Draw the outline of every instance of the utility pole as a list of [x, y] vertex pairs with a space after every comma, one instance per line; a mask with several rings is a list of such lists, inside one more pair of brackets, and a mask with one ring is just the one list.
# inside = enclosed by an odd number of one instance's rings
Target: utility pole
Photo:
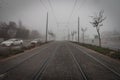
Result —
[[46, 41], [47, 43], [48, 33], [48, 13], [47, 11], [47, 15], [46, 24]]
[[78, 15], [78, 17], [78, 44], [79, 42], [79, 21], [80, 19]]

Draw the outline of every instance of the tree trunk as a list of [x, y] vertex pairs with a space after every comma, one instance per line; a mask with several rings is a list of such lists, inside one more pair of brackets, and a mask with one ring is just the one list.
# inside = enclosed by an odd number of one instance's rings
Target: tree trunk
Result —
[[99, 30], [97, 30], [98, 35], [99, 39], [99, 45], [101, 48], [101, 38]]

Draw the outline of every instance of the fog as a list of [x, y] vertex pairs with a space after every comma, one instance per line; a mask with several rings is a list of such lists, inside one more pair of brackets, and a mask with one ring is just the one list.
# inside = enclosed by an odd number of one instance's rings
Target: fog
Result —
[[58, 40], [59, 40], [68, 35], [68, 30], [71, 31], [75, 30], [76, 32], [77, 30], [77, 24], [78, 15], [80, 18], [80, 27], [87, 27], [87, 30], [86, 35], [87, 35], [92, 38], [95, 34], [97, 34], [96, 30], [92, 26], [89, 22], [91, 21], [91, 20], [90, 16], [94, 15], [94, 14], [99, 12], [100, 10], [104, 10], [104, 14], [107, 18], [103, 23], [105, 24], [100, 28], [101, 32], [108, 31], [112, 31], [117, 30], [115, 31], [120, 31], [120, 9], [120, 5], [119, 7], [120, 0], [1, 0], [0, 3], [0, 22], [6, 21], [4, 22], [15, 21], [17, 24], [19, 20], [21, 20], [23, 24], [27, 27], [31, 29], [35, 29], [39, 31], [40, 33], [45, 34], [46, 24], [46, 16], [48, 11], [49, 17], [49, 30], [54, 32], [56, 35]]

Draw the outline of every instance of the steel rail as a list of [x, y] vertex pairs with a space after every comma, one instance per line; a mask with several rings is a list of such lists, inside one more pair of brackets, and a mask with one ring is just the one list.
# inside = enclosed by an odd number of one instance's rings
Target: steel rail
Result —
[[83, 70], [81, 66], [78, 62], [76, 58], [73, 54], [73, 53], [67, 45], [66, 46], [68, 50], [72, 56], [74, 60], [74, 61], [76, 64], [84, 80], [88, 80], [88, 78], [84, 71]]
[[47, 69], [48, 65], [54, 56], [59, 46], [57, 46], [53, 52], [52, 55], [50, 54], [43, 63], [41, 67], [38, 72], [34, 75], [33, 80], [41, 80], [46, 69]]
[[0, 74], [0, 79], [4, 77], [8, 72], [16, 68], [20, 65], [22, 64], [33, 57], [36, 56], [43, 50], [49, 48], [49, 45], [48, 47], [42, 46], [42, 49], [40, 49], [40, 51], [35, 54], [33, 54], [30, 56], [24, 59], [17, 64], [5, 71], [1, 73]]
[[100, 64], [113, 73], [120, 78], [120, 73], [116, 72], [116, 71], [105, 64], [98, 59], [88, 53], [89, 52], [84, 51], [81, 49], [80, 48], [77, 44], [75, 48], [82, 52], [86, 55], [90, 57], [94, 60]]

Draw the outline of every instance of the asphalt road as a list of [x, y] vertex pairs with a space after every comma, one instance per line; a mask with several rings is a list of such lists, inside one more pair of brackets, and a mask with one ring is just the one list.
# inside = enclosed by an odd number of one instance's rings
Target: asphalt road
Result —
[[0, 80], [120, 80], [120, 62], [103, 55], [100, 54], [96, 52], [73, 43], [67, 42], [52, 42], [47, 44], [46, 44], [26, 52], [20, 54], [7, 59], [2, 61], [0, 61]]

